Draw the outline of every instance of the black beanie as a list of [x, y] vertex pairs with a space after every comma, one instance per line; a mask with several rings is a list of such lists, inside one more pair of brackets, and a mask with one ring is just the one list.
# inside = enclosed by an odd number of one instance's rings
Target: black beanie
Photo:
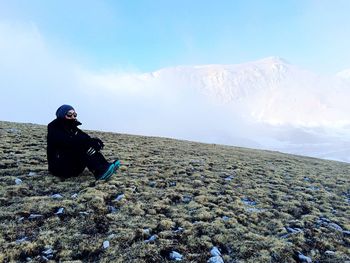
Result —
[[68, 105], [63, 105], [61, 106], [57, 109], [56, 114], [57, 118], [61, 118], [61, 119], [65, 118], [65, 114], [66, 115], [68, 111], [73, 110], [75, 109], [72, 106]]

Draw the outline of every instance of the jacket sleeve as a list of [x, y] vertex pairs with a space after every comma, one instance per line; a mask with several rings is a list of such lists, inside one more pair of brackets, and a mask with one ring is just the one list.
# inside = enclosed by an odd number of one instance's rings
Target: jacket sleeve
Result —
[[62, 129], [59, 129], [55, 127], [50, 127], [49, 125], [48, 130], [48, 141], [56, 145], [59, 145], [66, 148], [66, 147], [70, 147], [87, 148], [90, 146], [91, 142], [91, 138], [89, 135], [77, 128], [76, 129], [73, 133], [69, 133]]

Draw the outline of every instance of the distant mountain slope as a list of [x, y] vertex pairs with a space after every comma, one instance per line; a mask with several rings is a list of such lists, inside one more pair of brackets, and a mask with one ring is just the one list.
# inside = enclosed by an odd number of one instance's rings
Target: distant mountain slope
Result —
[[[218, 65], [184, 66], [162, 69], [155, 72], [133, 76], [129, 79], [117, 78], [109, 83], [111, 89], [116, 91], [115, 96], [123, 96], [123, 89], [128, 89], [123, 83], [131, 83], [130, 88], [136, 96], [128, 94], [122, 102], [128, 101], [133, 105], [133, 97], [142, 107], [125, 122], [130, 124], [124, 130], [141, 134], [151, 134], [200, 141], [275, 150], [291, 153], [350, 162], [349, 152], [350, 146], [350, 105], [347, 100], [350, 96], [350, 83], [344, 77], [317, 74], [297, 67], [278, 57], [271, 57], [260, 60], [236, 65]], [[126, 106], [126, 115], [135, 108]], [[144, 94], [142, 102], [137, 99], [138, 94]], [[140, 131], [132, 127], [141, 123]]]
[[168, 262], [181, 257], [183, 262], [213, 262], [222, 260], [226, 262], [345, 262], [350, 260], [349, 244], [350, 240], [350, 164], [271, 152], [155, 137], [87, 131], [90, 135], [100, 137], [105, 143], [104, 154], [109, 160], [118, 156], [122, 162], [121, 170], [107, 182], [96, 182], [90, 172], [86, 171], [79, 177], [61, 181], [47, 172], [46, 153], [46, 127], [41, 125], [0, 122], [0, 251], [0, 262], [74, 262], [138, 262], [142, 263]]
[[348, 115], [350, 108], [345, 98], [350, 97], [350, 84], [343, 81], [343, 79], [336, 76], [325, 76], [301, 69], [278, 57], [271, 57], [266, 59], [235, 65], [219, 65], [185, 66], [164, 69], [148, 74], [158, 81], [169, 84], [176, 83], [176, 85], [194, 89], [219, 103], [228, 104], [239, 114], [251, 117], [253, 120], [271, 124], [303, 126], [342, 125], [350, 124], [350, 119]]

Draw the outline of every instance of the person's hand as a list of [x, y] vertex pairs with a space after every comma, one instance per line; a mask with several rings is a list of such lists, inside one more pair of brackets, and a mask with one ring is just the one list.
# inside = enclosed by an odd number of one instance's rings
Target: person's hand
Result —
[[103, 150], [104, 144], [99, 138], [92, 138], [91, 140], [91, 144], [93, 145], [91, 145], [96, 151], [100, 151], [102, 148]]

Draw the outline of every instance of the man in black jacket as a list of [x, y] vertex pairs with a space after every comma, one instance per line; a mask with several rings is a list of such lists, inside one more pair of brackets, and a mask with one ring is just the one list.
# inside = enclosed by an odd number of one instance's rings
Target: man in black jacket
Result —
[[97, 180], [108, 180], [116, 171], [120, 165], [120, 161], [118, 160], [109, 164], [100, 151], [104, 145], [100, 139], [91, 137], [77, 127], [82, 124], [76, 119], [77, 114], [72, 106], [68, 105], [63, 105], [57, 109], [56, 114], [57, 118], [48, 124], [47, 147], [48, 169], [52, 174], [61, 178], [67, 178], [77, 176], [87, 167], [94, 175]]

